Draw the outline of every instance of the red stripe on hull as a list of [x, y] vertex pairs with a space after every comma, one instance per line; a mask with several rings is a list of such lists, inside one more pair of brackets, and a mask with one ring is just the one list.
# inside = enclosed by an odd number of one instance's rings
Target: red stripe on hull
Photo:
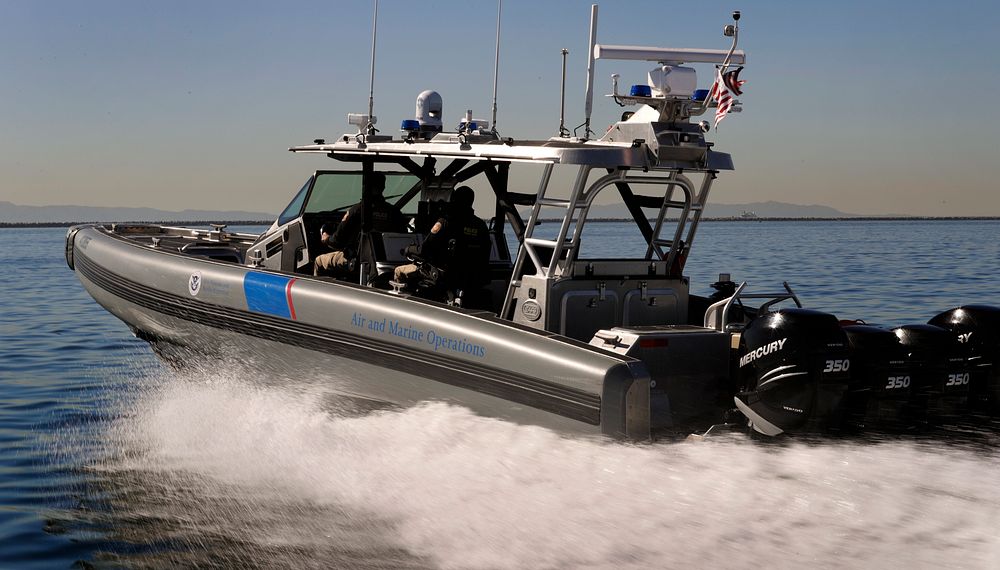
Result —
[[298, 279], [292, 278], [286, 286], [286, 295], [288, 307], [290, 312], [290, 316], [291, 320], [296, 320], [296, 314], [293, 303], [291, 292], [293, 283]]

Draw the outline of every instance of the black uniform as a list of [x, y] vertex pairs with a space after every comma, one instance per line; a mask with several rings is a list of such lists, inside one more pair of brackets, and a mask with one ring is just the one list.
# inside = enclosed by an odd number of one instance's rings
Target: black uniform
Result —
[[438, 232], [429, 234], [423, 243], [421, 249], [421, 257], [442, 270], [441, 284], [454, 289], [481, 287], [489, 283], [489, 265], [491, 242], [487, 225], [477, 217], [472, 208], [454, 208], [447, 217], [437, 220], [441, 227]]

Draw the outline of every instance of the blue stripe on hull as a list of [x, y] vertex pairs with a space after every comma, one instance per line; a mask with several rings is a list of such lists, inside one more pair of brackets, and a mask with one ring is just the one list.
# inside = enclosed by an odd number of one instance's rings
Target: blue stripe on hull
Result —
[[291, 312], [288, 302], [286, 289], [291, 278], [265, 273], [251, 271], [245, 274], [243, 284], [248, 309], [254, 312], [268, 314], [291, 319]]

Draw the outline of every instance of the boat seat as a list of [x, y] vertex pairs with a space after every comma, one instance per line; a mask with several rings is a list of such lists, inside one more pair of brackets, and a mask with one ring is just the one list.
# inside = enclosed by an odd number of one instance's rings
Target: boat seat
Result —
[[397, 265], [408, 263], [405, 253], [405, 249], [411, 245], [421, 246], [423, 239], [423, 235], [418, 233], [388, 232], [372, 232], [372, 242], [375, 258], [377, 262]]
[[[421, 246], [425, 235], [417, 233], [373, 232], [371, 241], [378, 275], [373, 281], [376, 286], [382, 288], [390, 288], [389, 281], [393, 276], [393, 270], [398, 266], [410, 263], [405, 254], [405, 249], [411, 245]], [[489, 265], [490, 282], [484, 287], [482, 295], [490, 301], [482, 301], [478, 297], [471, 302], [476, 308], [499, 307], [502, 303], [513, 268], [509, 259], [503, 259], [496, 242], [496, 235], [490, 231], [491, 245], [491, 253]]]
[[599, 330], [622, 326], [671, 325], [687, 323], [688, 283], [684, 278], [669, 277], [665, 262], [645, 260], [593, 260], [576, 261], [557, 280], [535, 275], [525, 275], [518, 290], [518, 302], [522, 304], [531, 299], [542, 308], [542, 319], [516, 309], [513, 316], [515, 322], [546, 330], [587, 342]]
[[388, 232], [372, 232], [371, 237], [372, 249], [378, 275], [388, 274], [391, 278], [394, 268], [409, 263], [404, 250], [411, 245], [421, 246], [423, 239], [423, 235], [416, 233]]
[[[418, 233], [372, 232], [372, 241], [375, 259], [380, 263], [391, 264], [395, 267], [409, 262], [406, 257], [405, 250], [410, 245], [421, 246], [425, 235]], [[496, 242], [496, 235], [490, 232], [491, 243], [490, 264], [491, 270], [512, 270], [512, 262], [501, 257]]]
[[224, 261], [242, 264], [244, 260], [242, 251], [235, 247], [231, 246], [197, 243], [190, 243], [179, 248], [179, 251], [189, 255], [207, 258], [220, 261]]

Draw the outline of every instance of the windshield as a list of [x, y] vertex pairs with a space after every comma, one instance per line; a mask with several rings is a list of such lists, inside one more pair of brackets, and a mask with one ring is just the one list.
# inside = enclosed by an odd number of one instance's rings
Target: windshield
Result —
[[300, 213], [311, 182], [312, 182], [312, 177], [310, 177], [286, 208], [281, 213], [278, 218], [277, 223], [280, 226], [296, 218]]
[[[362, 172], [318, 172], [303, 213], [314, 213], [346, 210], [361, 200], [362, 188]], [[387, 201], [397, 205], [404, 214], [415, 214], [417, 209], [419, 193], [415, 193], [413, 197], [404, 203], [400, 202], [411, 189], [421, 181], [413, 174], [398, 172], [386, 172], [386, 185], [383, 195]]]

